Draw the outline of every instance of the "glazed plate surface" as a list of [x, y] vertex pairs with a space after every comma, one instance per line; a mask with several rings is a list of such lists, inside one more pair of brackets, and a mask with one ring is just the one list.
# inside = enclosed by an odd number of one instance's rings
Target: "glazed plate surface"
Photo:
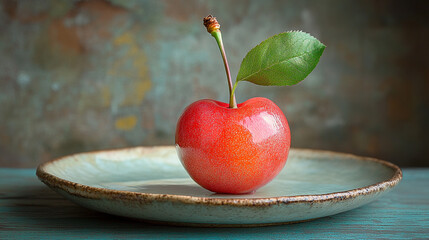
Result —
[[385, 161], [339, 153], [299, 149], [291, 149], [285, 168], [273, 181], [252, 194], [236, 195], [216, 194], [202, 188], [191, 179], [180, 163], [174, 147], [144, 147], [87, 153], [68, 156], [40, 165], [36, 173], [41, 181], [65, 197], [82, 206], [106, 213], [158, 223], [197, 226], [258, 226], [280, 224], [304, 221], [331, 215], [357, 208], [378, 198], [393, 188], [402, 178], [401, 170], [397, 166]]

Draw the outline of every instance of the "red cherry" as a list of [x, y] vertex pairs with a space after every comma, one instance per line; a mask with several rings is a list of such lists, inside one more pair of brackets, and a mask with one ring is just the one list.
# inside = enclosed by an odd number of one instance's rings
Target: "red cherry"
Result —
[[235, 108], [229, 108], [228, 104], [213, 100], [200, 100], [193, 103], [185, 109], [177, 124], [175, 140], [178, 155], [183, 165], [194, 181], [208, 190], [219, 193], [241, 194], [252, 192], [270, 182], [281, 170], [286, 162], [290, 146], [290, 132], [287, 120], [280, 108], [269, 99], [257, 97], [240, 104]]

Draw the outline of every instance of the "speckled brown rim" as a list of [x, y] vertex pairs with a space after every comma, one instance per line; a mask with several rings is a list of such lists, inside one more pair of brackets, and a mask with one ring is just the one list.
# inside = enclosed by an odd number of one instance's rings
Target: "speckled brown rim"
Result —
[[388, 179], [362, 188], [358, 188], [347, 191], [330, 193], [326, 194], [289, 196], [262, 198], [251, 198], [247, 199], [239, 198], [223, 198], [197, 197], [182, 195], [144, 193], [125, 191], [107, 189], [88, 186], [63, 179], [49, 173], [44, 169], [49, 165], [56, 161], [60, 161], [75, 156], [86, 154], [96, 154], [123, 151], [134, 151], [138, 149], [173, 148], [170, 146], [163, 146], [161, 147], [141, 147], [91, 152], [77, 154], [63, 157], [41, 164], [37, 169], [36, 174], [40, 180], [51, 188], [60, 189], [76, 196], [85, 198], [94, 199], [126, 200], [131, 201], [136, 200], [142, 202], [177, 202], [187, 204], [220, 205], [227, 205], [239, 207], [259, 206], [266, 206], [295, 203], [312, 202], [339, 201], [363, 195], [368, 195], [384, 191], [393, 187], [399, 183], [402, 178], [402, 172], [398, 166], [386, 161], [368, 157], [360, 157], [352, 154], [340, 153], [322, 150], [295, 149], [293, 150], [302, 153], [308, 152], [313, 154], [315, 153], [352, 158], [358, 160], [375, 162], [393, 170], [393, 175]]

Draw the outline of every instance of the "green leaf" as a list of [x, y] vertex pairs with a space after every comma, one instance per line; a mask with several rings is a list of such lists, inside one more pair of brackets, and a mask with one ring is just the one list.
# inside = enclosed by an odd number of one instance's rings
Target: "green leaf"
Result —
[[303, 80], [316, 66], [326, 46], [316, 39], [307, 33], [294, 31], [292, 32], [287, 32], [276, 35], [264, 41], [250, 51], [243, 60], [237, 77], [237, 81], [248, 81], [260, 85], [275, 85], [280, 86], [289, 85], [293, 85]]

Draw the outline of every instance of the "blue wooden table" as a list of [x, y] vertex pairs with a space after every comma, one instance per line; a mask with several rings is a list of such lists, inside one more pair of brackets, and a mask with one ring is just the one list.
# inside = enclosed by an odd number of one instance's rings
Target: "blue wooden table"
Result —
[[0, 239], [95, 239], [233, 239], [331, 239], [335, 238], [360, 239], [429, 239], [429, 169], [404, 169], [402, 182], [394, 190], [375, 202], [354, 210], [309, 222], [296, 224], [267, 227], [249, 228], [190, 228], [153, 225], [92, 211], [76, 205], [63, 198], [38, 181], [35, 175], [35, 169], [10, 169], [0, 168]]

